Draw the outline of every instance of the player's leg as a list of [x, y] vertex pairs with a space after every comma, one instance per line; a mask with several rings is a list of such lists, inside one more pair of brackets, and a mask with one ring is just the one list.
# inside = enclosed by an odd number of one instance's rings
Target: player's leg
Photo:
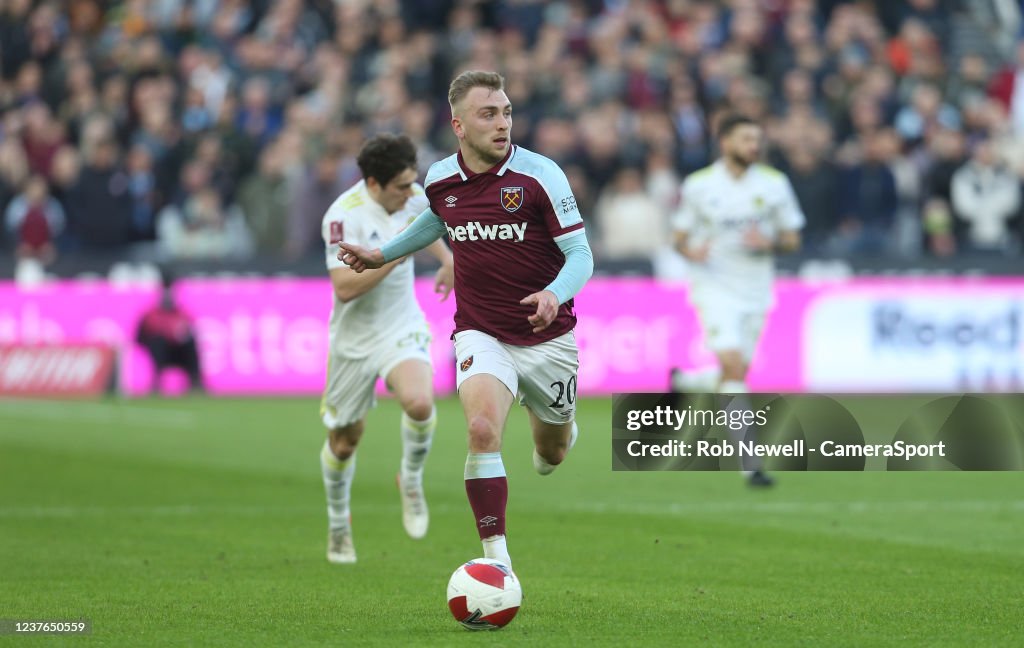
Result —
[[147, 336], [142, 342], [148, 353], [153, 364], [153, 378], [150, 387], [150, 392], [152, 396], [161, 392], [161, 377], [164, 371], [169, 365], [169, 353], [167, 343], [163, 340], [155, 336]]
[[477, 331], [463, 331], [456, 335], [457, 386], [467, 424], [468, 436], [468, 453], [464, 470], [465, 487], [485, 556], [511, 565], [506, 539], [506, 512], [508, 486], [501, 454], [501, 445], [504, 426], [518, 385], [513, 362], [504, 348], [493, 338]]
[[542, 475], [551, 474], [564, 460], [567, 454], [575, 444], [578, 436], [578, 428], [576, 422], [566, 423], [551, 423], [541, 420], [532, 410], [528, 409], [529, 416], [534, 442], [533, 464], [536, 471]]
[[[713, 393], [718, 391], [720, 386], [722, 373], [720, 364], [698, 368], [686, 369], [674, 367], [670, 370], [669, 377], [670, 390], [676, 393]], [[713, 300], [709, 303], [707, 297], [699, 298], [696, 292], [692, 301], [702, 332], [704, 345], [708, 348], [714, 350], [718, 344], [723, 333], [722, 327], [719, 321], [722, 319], [721, 308], [718, 308]]]
[[718, 390], [721, 393], [738, 394], [747, 392], [746, 378], [749, 366], [740, 347], [719, 349], [716, 353], [721, 371], [719, 379]]
[[333, 563], [356, 563], [356, 556], [352, 537], [350, 503], [351, 486], [355, 476], [356, 460], [355, 451], [364, 429], [363, 419], [354, 423], [330, 430], [320, 457], [327, 504], [328, 524], [328, 540], [327, 559]]
[[396, 397], [403, 411], [401, 426], [403, 453], [398, 479], [403, 511], [403, 524], [410, 537], [417, 539], [425, 536], [429, 523], [429, 513], [423, 489], [423, 468], [430, 450], [437, 421], [433, 395], [433, 371], [430, 364], [421, 359], [408, 359], [401, 362], [386, 374], [386, 382]]
[[531, 347], [516, 347], [510, 351], [519, 372], [522, 403], [528, 408], [534, 442], [533, 463], [536, 471], [542, 475], [550, 474], [563, 460], [576, 441], [578, 429], [575, 423], [575, 408], [577, 391], [578, 351], [573, 331], [554, 339]]
[[352, 484], [355, 476], [357, 447], [364, 431], [364, 417], [374, 403], [373, 387], [376, 373], [369, 369], [367, 360], [349, 360], [334, 355], [329, 363], [327, 384], [321, 406], [321, 419], [329, 433], [320, 453], [320, 462], [326, 497], [328, 522], [328, 561], [335, 563], [354, 563], [356, 558], [352, 535], [350, 505]]
[[[719, 389], [720, 393], [732, 395], [727, 406], [729, 409], [750, 410], [752, 405], [748, 395], [747, 376], [749, 368], [765, 319], [765, 314], [761, 312], [744, 312], [736, 315], [733, 321], [736, 327], [730, 331], [729, 347], [717, 349], [717, 353], [722, 370], [722, 379]], [[749, 484], [755, 487], [771, 487], [775, 480], [765, 472], [763, 460], [755, 456], [744, 456], [741, 460], [741, 466]], [[741, 440], [756, 441], [754, 430], [744, 426], [737, 429], [730, 427], [730, 434], [735, 443]]]
[[195, 392], [200, 392], [204, 391], [197, 346], [195, 338], [191, 337], [181, 344], [181, 356], [182, 366], [189, 378], [190, 382], [190, 389]]

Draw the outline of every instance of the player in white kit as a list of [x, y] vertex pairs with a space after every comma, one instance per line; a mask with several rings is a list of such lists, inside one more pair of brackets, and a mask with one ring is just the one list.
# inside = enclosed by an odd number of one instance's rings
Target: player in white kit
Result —
[[[698, 313], [707, 345], [717, 356], [719, 367], [714, 373], [689, 374], [673, 370], [671, 387], [678, 391], [715, 391], [738, 394], [747, 392], [746, 376], [768, 312], [773, 303], [774, 254], [796, 252], [801, 244], [800, 231], [806, 221], [789, 180], [783, 173], [758, 162], [761, 152], [763, 129], [749, 117], [729, 114], [720, 121], [718, 130], [721, 158], [711, 165], [688, 176], [682, 184], [681, 207], [673, 219], [676, 249], [689, 261], [691, 301]], [[768, 486], [772, 481], [757, 464], [745, 465], [751, 485]]]
[[[383, 378], [403, 409], [401, 425], [403, 455], [398, 477], [405, 529], [413, 539], [425, 536], [429, 520], [422, 484], [422, 470], [437, 423], [433, 397], [433, 373], [429, 350], [430, 332], [425, 318], [415, 298], [413, 260], [404, 256], [376, 270], [357, 274], [337, 258], [340, 242], [377, 246], [391, 239], [428, 206], [422, 186], [416, 184], [417, 170], [415, 147], [407, 137], [384, 134], [367, 141], [357, 159], [364, 179], [340, 196], [326, 212], [321, 226], [326, 249], [326, 261], [334, 291], [334, 303], [330, 318], [327, 380], [321, 407], [321, 418], [329, 433], [320, 456], [328, 506], [328, 560], [335, 563], [356, 562], [349, 508], [350, 490], [355, 471], [357, 445], [363, 433], [365, 415], [375, 403], [376, 378]], [[446, 299], [454, 284], [452, 255], [440, 239], [427, 248], [441, 262], [434, 288]]]

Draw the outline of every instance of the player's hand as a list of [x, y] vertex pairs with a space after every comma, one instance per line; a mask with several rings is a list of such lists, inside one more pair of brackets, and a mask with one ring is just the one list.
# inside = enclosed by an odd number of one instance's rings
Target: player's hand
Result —
[[384, 256], [379, 248], [371, 250], [360, 246], [343, 242], [339, 242], [339, 252], [337, 258], [358, 273], [362, 272], [367, 269], [374, 269], [379, 268], [384, 265]]
[[454, 267], [452, 262], [450, 261], [441, 264], [435, 275], [434, 292], [441, 295], [440, 301], [445, 301], [449, 296], [454, 287]]
[[774, 240], [764, 235], [758, 227], [751, 227], [744, 232], [743, 241], [744, 246], [749, 250], [755, 252], [767, 252], [773, 249], [774, 245]]
[[708, 258], [710, 250], [710, 243], [706, 243], [695, 247], [687, 247], [683, 252], [684, 257], [688, 260], [694, 263], [705, 263]]
[[536, 310], [535, 314], [528, 317], [528, 321], [534, 326], [533, 331], [535, 333], [541, 332], [545, 329], [553, 322], [557, 315], [559, 306], [558, 300], [554, 293], [548, 290], [545, 290], [532, 294], [522, 299], [520, 303], [524, 305], [536, 305]]

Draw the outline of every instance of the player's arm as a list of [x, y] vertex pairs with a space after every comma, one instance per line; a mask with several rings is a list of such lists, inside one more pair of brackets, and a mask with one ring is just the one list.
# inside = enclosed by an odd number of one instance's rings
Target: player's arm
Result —
[[593, 274], [594, 264], [592, 252], [584, 232], [581, 230], [571, 236], [560, 240], [556, 243], [565, 256], [565, 261], [556, 278], [544, 289], [553, 293], [557, 299], [558, 305], [564, 304], [578, 294], [585, 284]]
[[398, 263], [386, 264], [375, 272], [360, 274], [339, 262], [341, 253], [337, 251], [340, 246], [357, 246], [357, 242], [365, 240], [362, 223], [358, 215], [341, 210], [328, 212], [323, 221], [322, 235], [326, 248], [326, 263], [335, 296], [342, 302], [348, 302], [357, 298], [377, 286], [393, 269]]
[[519, 303], [537, 306], [534, 314], [527, 317], [535, 333], [542, 331], [548, 327], [557, 316], [560, 305], [569, 301], [581, 290], [593, 272], [593, 256], [586, 237], [583, 221], [567, 178], [560, 168], [551, 161], [545, 170], [545, 182], [540, 183], [542, 191], [539, 207], [545, 215], [546, 222], [556, 244], [564, 255], [564, 262], [556, 277], [542, 290], [527, 296]]
[[757, 252], [781, 254], [788, 254], [798, 252], [802, 244], [800, 230], [806, 221], [791, 184], [788, 179], [783, 177], [780, 203], [775, 212], [777, 233], [772, 239], [763, 235], [756, 229], [746, 233], [745, 242], [748, 248]]
[[435, 293], [441, 294], [441, 301], [447, 299], [454, 287], [454, 260], [451, 252], [442, 240], [438, 239], [426, 247], [425, 250], [437, 259], [441, 265], [435, 275], [435, 284], [434, 289]]
[[408, 255], [426, 247], [443, 236], [447, 230], [439, 218], [428, 207], [410, 225], [380, 248], [372, 249], [343, 242], [339, 244], [338, 259], [358, 273], [368, 269], [380, 268], [385, 264]]
[[691, 243], [690, 234], [697, 221], [696, 202], [694, 198], [694, 192], [693, 181], [688, 179], [682, 186], [681, 190], [680, 207], [671, 220], [674, 231], [674, 246], [677, 252], [689, 261], [696, 263], [704, 263], [707, 259], [710, 247], [709, 242], [696, 246]]
[[545, 330], [557, 316], [559, 306], [573, 298], [583, 287], [592, 274], [594, 265], [592, 253], [583, 230], [580, 230], [569, 237], [560, 239], [556, 243], [565, 256], [565, 262], [553, 281], [541, 291], [530, 295], [521, 300], [522, 305], [536, 305], [536, 312], [527, 318], [534, 327], [533, 333]]
[[696, 263], [701, 263], [706, 262], [711, 245], [707, 242], [697, 246], [691, 245], [688, 231], [676, 230], [674, 234], [674, 243], [676, 251], [689, 261]]
[[802, 245], [801, 230], [806, 222], [806, 218], [802, 210], [790, 180], [783, 176], [783, 195], [781, 207], [777, 212], [778, 226], [778, 233], [775, 243], [775, 252], [785, 254], [797, 253]]
[[783, 254], [788, 254], [798, 252], [802, 244], [802, 238], [799, 230], [785, 230], [778, 234], [775, 245], [775, 252]]
[[348, 267], [340, 267], [331, 269], [329, 273], [335, 295], [342, 303], [351, 301], [367, 293], [375, 287], [396, 267], [406, 259], [404, 258], [386, 264], [372, 272], [357, 272]]

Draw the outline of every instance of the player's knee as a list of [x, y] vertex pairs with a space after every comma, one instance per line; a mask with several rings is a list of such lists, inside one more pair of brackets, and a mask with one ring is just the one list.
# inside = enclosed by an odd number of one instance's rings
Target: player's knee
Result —
[[331, 430], [330, 436], [328, 441], [331, 452], [334, 456], [343, 461], [349, 458], [355, 453], [358, 443], [359, 435], [355, 434], [350, 434], [346, 428]]
[[346, 439], [336, 439], [331, 441], [330, 446], [332, 454], [337, 458], [342, 461], [349, 459], [354, 453], [356, 449], [357, 443]]
[[403, 408], [406, 414], [415, 421], [425, 421], [430, 418], [433, 411], [433, 400], [428, 394], [414, 396], [407, 399], [403, 404]]
[[721, 373], [721, 381], [736, 380], [744, 380], [747, 368], [746, 363], [740, 354], [724, 354], [720, 357]]
[[496, 423], [486, 416], [476, 415], [469, 421], [468, 428], [469, 443], [471, 448], [491, 448], [500, 444], [500, 431]]

